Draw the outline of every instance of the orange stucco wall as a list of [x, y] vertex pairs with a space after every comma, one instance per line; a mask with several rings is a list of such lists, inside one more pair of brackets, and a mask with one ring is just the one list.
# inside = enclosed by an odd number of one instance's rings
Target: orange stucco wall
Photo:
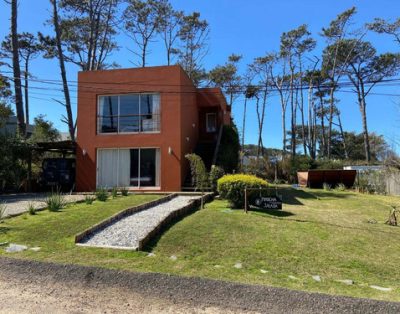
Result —
[[[96, 189], [96, 161], [98, 148], [148, 148], [152, 147], [160, 149], [160, 191], [179, 191], [188, 171], [188, 164], [184, 156], [193, 151], [197, 143], [199, 134], [199, 127], [198, 91], [187, 76], [180, 66], [161, 66], [153, 67], [82, 72], [78, 73], [78, 101], [77, 124], [77, 147], [76, 190], [81, 191], [92, 191]], [[161, 131], [155, 134], [97, 134], [97, 100], [100, 95], [135, 93], [153, 92], [160, 93]], [[169, 148], [172, 150], [170, 155]]]

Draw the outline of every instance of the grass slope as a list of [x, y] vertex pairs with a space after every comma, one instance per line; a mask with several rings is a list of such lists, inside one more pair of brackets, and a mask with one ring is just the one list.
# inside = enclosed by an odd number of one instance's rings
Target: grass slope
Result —
[[[400, 301], [400, 229], [383, 224], [387, 218], [390, 204], [400, 204], [400, 198], [359, 194], [348, 192], [328, 192], [317, 190], [298, 190], [287, 189], [284, 193], [286, 203], [282, 212], [251, 212], [246, 214], [238, 210], [230, 211], [225, 201], [217, 200], [171, 227], [148, 248], [156, 255], [148, 258], [146, 252], [131, 252], [115, 250], [76, 247], [73, 243], [73, 235], [109, 215], [129, 205], [134, 205], [152, 198], [148, 196], [133, 196], [87, 206], [83, 204], [72, 205], [60, 213], [41, 212], [36, 216], [26, 215], [6, 220], [0, 227], [0, 242], [6, 241], [42, 247], [40, 252], [25, 251], [11, 256], [58, 262], [75, 263], [135, 271], [160, 272], [227, 280], [284, 287], [295, 289], [396, 301]], [[392, 292], [383, 292], [372, 289], [368, 285], [376, 285], [393, 288]], [[343, 279], [352, 279], [356, 284], [349, 286], [335, 281]], [[313, 281], [311, 275], [321, 275], [322, 282]], [[243, 264], [241, 270], [232, 267], [239, 262]], [[170, 259], [171, 254], [178, 256], [176, 261]], [[377, 220], [376, 224], [367, 223], [371, 219]], [[294, 281], [289, 275], [297, 277]], [[261, 269], [268, 271], [262, 274]]]

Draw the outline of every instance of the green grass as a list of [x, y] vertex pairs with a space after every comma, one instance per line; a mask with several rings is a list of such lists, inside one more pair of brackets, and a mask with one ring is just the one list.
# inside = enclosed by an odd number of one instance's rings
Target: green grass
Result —
[[[225, 201], [217, 200], [172, 226], [148, 247], [156, 256], [147, 258], [147, 252], [134, 252], [117, 250], [76, 247], [73, 242], [73, 235], [123, 208], [154, 198], [154, 196], [138, 196], [120, 197], [103, 203], [96, 201], [91, 205], [81, 204], [71, 205], [59, 212], [43, 211], [34, 216], [25, 215], [9, 219], [0, 225], [0, 242], [6, 241], [33, 246], [41, 246], [42, 250], [38, 252], [24, 251], [9, 256], [57, 262], [91, 265], [132, 271], [159, 272], [275, 286], [294, 289], [396, 301], [400, 301], [400, 228], [385, 225], [391, 204], [400, 205], [400, 198], [359, 194], [348, 192], [313, 190], [295, 190], [287, 189], [284, 194], [285, 203], [283, 211], [266, 213], [252, 211], [246, 214], [239, 210], [229, 210]], [[394, 288], [392, 292], [381, 292], [368, 286], [375, 285]], [[353, 279], [356, 285], [347, 286], [334, 280]], [[320, 275], [323, 282], [314, 282], [311, 275]], [[242, 262], [243, 269], [234, 269], [233, 264]], [[295, 276], [298, 280], [288, 279], [289, 274]], [[179, 258], [175, 261], [170, 259], [171, 254]], [[367, 223], [371, 219], [377, 220], [376, 224]], [[260, 269], [268, 270], [266, 274], [261, 273]]]

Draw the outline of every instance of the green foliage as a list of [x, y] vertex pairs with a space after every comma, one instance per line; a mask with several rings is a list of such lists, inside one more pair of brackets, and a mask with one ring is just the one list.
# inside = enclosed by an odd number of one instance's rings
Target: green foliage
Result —
[[90, 205], [95, 201], [96, 197], [95, 197], [91, 195], [85, 195], [85, 204]]
[[127, 188], [123, 187], [121, 188], [120, 189], [121, 195], [124, 196], [128, 196], [128, 192], [129, 192]]
[[327, 191], [331, 191], [332, 189], [331, 185], [325, 182], [323, 184], [323, 190]]
[[335, 190], [343, 192], [344, 191], [346, 191], [346, 187], [343, 183], [339, 183], [335, 188]]
[[45, 202], [49, 211], [55, 212], [61, 210], [66, 204], [65, 199], [63, 195], [60, 191], [54, 191], [56, 192], [52, 192], [45, 200]]
[[216, 164], [222, 168], [223, 168], [226, 173], [231, 173], [237, 170], [239, 162], [239, 156], [240, 148], [239, 135], [237, 129], [235, 125], [229, 126], [224, 124], [223, 131], [219, 149]]
[[34, 203], [30, 202], [28, 204], [28, 213], [31, 215], [35, 215], [36, 213], [36, 209], [34, 205]]
[[221, 167], [213, 165], [212, 166], [209, 175], [209, 184], [214, 192], [218, 191], [217, 190], [217, 180], [224, 176], [225, 172], [224, 171]]
[[1, 102], [1, 99], [0, 102], [0, 128], [3, 128], [6, 124], [7, 121], [13, 113], [13, 112], [10, 106], [6, 104]]
[[98, 188], [96, 191], [95, 196], [96, 194], [96, 199], [100, 201], [104, 202], [106, 201], [108, 197], [108, 193], [106, 189], [104, 188]]
[[23, 187], [27, 174], [27, 169], [26, 164], [29, 154], [29, 145], [21, 138], [17, 135], [11, 134], [0, 134], [0, 191], [18, 191]]
[[[231, 207], [236, 208], [243, 208], [245, 195], [244, 190], [246, 188], [268, 188], [268, 183], [264, 180], [252, 175], [240, 174], [234, 174], [232, 175], [226, 175], [219, 179], [217, 183], [217, 187], [219, 194], [230, 202]], [[249, 198], [253, 197], [254, 191], [249, 191], [248, 194]]]
[[118, 191], [117, 187], [113, 187], [111, 191], [112, 198], [116, 198], [118, 195]]
[[208, 175], [203, 161], [200, 156], [199, 156], [195, 154], [188, 154], [184, 157], [189, 160], [192, 178], [194, 185], [198, 190], [203, 191], [208, 185]]
[[41, 114], [34, 118], [34, 127], [32, 136], [30, 137], [30, 141], [34, 143], [39, 142], [53, 142], [59, 140], [60, 136], [60, 135], [59, 131], [55, 128], [53, 122], [50, 121], [45, 119], [45, 115]]

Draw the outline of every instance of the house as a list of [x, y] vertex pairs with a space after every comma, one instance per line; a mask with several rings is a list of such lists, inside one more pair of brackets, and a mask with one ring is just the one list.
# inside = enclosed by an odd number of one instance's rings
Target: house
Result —
[[76, 187], [77, 191], [92, 191], [100, 187], [126, 187], [131, 190], [148, 191], [180, 191], [190, 172], [185, 154], [195, 152], [207, 160], [207, 167], [215, 158], [223, 125], [230, 125], [231, 121], [230, 109], [221, 90], [217, 88], [196, 88], [182, 68], [176, 65], [153, 67], [106, 70], [79, 72], [78, 77], [77, 149], [77, 164]]
[[[17, 118], [14, 114], [7, 119], [7, 120], [4, 126], [0, 127], [0, 134], [11, 134], [13, 135], [17, 133], [17, 127], [18, 129], [17, 122]], [[27, 126], [26, 124], [27, 134], [28, 137], [32, 135], [34, 128], [34, 126], [30, 124], [28, 124]]]

